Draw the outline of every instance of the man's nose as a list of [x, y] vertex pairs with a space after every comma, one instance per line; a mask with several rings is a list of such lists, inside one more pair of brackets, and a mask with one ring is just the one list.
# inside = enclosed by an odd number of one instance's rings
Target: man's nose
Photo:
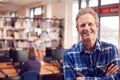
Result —
[[86, 24], [84, 28], [85, 30], [89, 30], [89, 28], [90, 28], [88, 24]]

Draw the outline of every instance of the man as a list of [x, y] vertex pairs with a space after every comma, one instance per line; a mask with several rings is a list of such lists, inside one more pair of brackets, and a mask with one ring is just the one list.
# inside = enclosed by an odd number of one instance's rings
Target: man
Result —
[[87, 8], [80, 9], [80, 10], [76, 18], [77, 27], [76, 25], [77, 30], [81, 37], [81, 41], [77, 44], [76, 44], [71, 48], [67, 51], [65, 52], [64, 57], [63, 63], [64, 77], [65, 80], [120, 80], [120, 72], [119, 68], [120, 64], [120, 59], [118, 55], [118, 51], [116, 47], [112, 44], [98, 40], [96, 36], [99, 26], [99, 21], [98, 16], [95, 11], [91, 8], [87, 7]]

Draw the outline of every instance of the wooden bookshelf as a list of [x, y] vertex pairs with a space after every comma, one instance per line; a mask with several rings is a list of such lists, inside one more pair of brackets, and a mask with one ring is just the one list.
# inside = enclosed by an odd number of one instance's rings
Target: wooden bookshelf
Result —
[[[1, 21], [0, 28], [0, 34], [1, 32], [0, 37], [0, 49], [5, 49], [14, 48], [12, 47], [17, 48], [24, 48], [32, 46], [36, 46], [36, 48], [43, 49], [43, 50], [47, 47], [55, 48], [58, 47], [63, 47], [63, 43], [62, 43], [64, 39], [64, 27], [63, 23], [64, 21], [63, 19], [51, 18], [18, 18], [18, 17], [13, 20], [15, 21], [10, 21], [14, 19], [10, 17], [3, 17], [1, 18], [0, 19], [0, 23]], [[10, 46], [9, 44], [10, 42]]]

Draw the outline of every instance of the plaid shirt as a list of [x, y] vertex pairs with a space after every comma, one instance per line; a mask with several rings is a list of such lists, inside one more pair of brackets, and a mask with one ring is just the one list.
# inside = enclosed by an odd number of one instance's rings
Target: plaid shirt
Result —
[[84, 77], [85, 80], [120, 80], [120, 69], [117, 74], [110, 76], [105, 76], [105, 74], [109, 65], [112, 63], [116, 65], [119, 65], [120, 67], [120, 59], [118, 55], [118, 51], [116, 47], [114, 45], [104, 42], [97, 40], [96, 41], [96, 42], [94, 50], [92, 53], [89, 53], [89, 52], [83, 44], [84, 43], [80, 42], [79, 43], [74, 45], [72, 48], [65, 52], [64, 57], [63, 65], [64, 75], [64, 79], [67, 80], [76, 80], [76, 77], [80, 76]]

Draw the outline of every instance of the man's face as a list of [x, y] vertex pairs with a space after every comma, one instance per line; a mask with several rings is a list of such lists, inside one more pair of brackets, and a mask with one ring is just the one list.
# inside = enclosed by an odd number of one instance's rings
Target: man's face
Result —
[[85, 14], [80, 16], [79, 15], [78, 22], [77, 20], [78, 25], [77, 29], [79, 33], [81, 36], [82, 40], [87, 40], [87, 39], [91, 40], [95, 40], [96, 38], [96, 33], [98, 29], [98, 24], [95, 23], [95, 21], [94, 17], [90, 14]]

